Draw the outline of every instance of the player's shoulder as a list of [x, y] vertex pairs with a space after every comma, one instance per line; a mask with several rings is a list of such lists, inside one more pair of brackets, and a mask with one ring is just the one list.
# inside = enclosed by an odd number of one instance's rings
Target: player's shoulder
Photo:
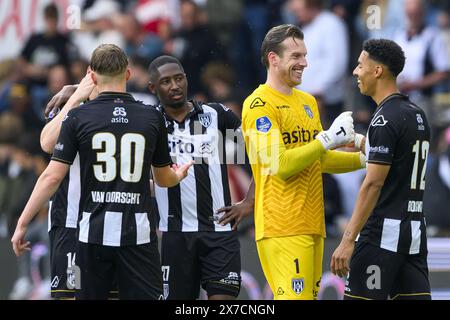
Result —
[[157, 107], [158, 106], [146, 104], [141, 101], [136, 101], [131, 105], [134, 107], [138, 110], [142, 110], [144, 112], [155, 114], [159, 114], [160, 112]]
[[419, 117], [423, 119], [426, 117], [424, 111], [414, 103], [410, 101], [408, 96], [401, 94], [393, 94], [381, 102], [371, 122], [371, 126], [375, 127], [378, 126], [384, 126], [390, 122], [390, 125], [396, 126], [407, 123], [411, 118], [415, 118]]
[[273, 96], [272, 98], [273, 93], [270, 90], [267, 85], [260, 85], [244, 100], [243, 107], [243, 111], [247, 112], [254, 109], [262, 107], [270, 107], [272, 104]]
[[163, 115], [161, 111], [158, 107], [158, 106], [146, 104], [140, 101], [138, 101], [132, 105], [130, 109], [130, 111], [134, 112], [137, 117], [146, 119], [149, 121], [157, 122], [161, 121], [162, 118], [163, 120]]
[[221, 103], [217, 102], [209, 102], [207, 103], [195, 100], [193, 100], [193, 102], [194, 106], [200, 109], [201, 111], [206, 112], [211, 111], [208, 109], [212, 109], [219, 114], [221, 114], [230, 110], [227, 106]]
[[71, 109], [66, 115], [63, 120], [63, 121], [70, 117], [73, 117], [78, 118], [80, 114], [81, 114], [83, 110], [80, 110], [85, 107], [87, 103], [83, 104], [83, 105], [76, 108]]
[[293, 88], [293, 94], [297, 96], [300, 100], [308, 104], [315, 105], [317, 104], [316, 101], [315, 97], [309, 93], [306, 92], [297, 88]]

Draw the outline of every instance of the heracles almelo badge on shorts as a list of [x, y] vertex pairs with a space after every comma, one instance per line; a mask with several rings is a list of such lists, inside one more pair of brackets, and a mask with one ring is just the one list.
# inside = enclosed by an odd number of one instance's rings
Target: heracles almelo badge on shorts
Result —
[[203, 127], [208, 128], [210, 125], [212, 121], [211, 114], [209, 113], [203, 113], [205, 114], [200, 114], [198, 115], [199, 121], [202, 125]]
[[301, 294], [304, 288], [304, 278], [299, 278], [301, 279], [292, 279], [292, 288], [294, 292], [298, 295]]

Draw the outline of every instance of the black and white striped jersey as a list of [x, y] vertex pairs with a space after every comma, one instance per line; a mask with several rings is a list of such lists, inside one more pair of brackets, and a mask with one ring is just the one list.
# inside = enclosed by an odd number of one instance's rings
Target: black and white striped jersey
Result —
[[48, 218], [48, 229], [49, 231], [54, 227], [77, 228], [79, 209], [80, 196], [81, 192], [80, 169], [80, 165], [79, 156], [77, 155], [66, 176], [58, 189], [52, 198], [49, 203]]
[[186, 116], [185, 120], [179, 123], [166, 114], [161, 106], [156, 107], [164, 114], [168, 135], [168, 141], [170, 154], [174, 163], [182, 164], [194, 159], [195, 163], [190, 169], [187, 176], [179, 185], [169, 188], [154, 187], [160, 216], [159, 230], [164, 231], [179, 231], [186, 232], [209, 231], [231, 231], [231, 225], [220, 226], [215, 217], [216, 210], [231, 203], [227, 171], [227, 151], [225, 147], [227, 141], [231, 140], [236, 142], [242, 134], [240, 130], [241, 121], [231, 110], [218, 103], [203, 103], [196, 101], [190, 101], [193, 105], [193, 110]]
[[425, 175], [427, 158], [429, 153], [430, 129], [424, 111], [411, 102], [407, 96], [399, 94], [393, 94], [385, 99], [377, 109], [372, 119], [367, 133], [366, 150], [369, 163], [385, 164], [391, 166], [377, 203], [366, 224], [360, 234], [358, 241], [367, 241], [387, 250], [404, 254], [411, 254], [427, 253], [425, 221], [422, 202], [425, 186]]
[[[58, 189], [49, 202], [48, 213], [48, 232], [54, 227], [77, 228], [79, 209], [80, 194], [81, 190], [79, 156], [77, 155], [68, 173]], [[58, 111], [49, 115], [49, 122], [60, 112], [59, 108]]]
[[95, 99], [78, 108], [71, 110], [63, 121], [59, 138], [54, 150], [52, 160], [72, 164], [78, 152], [80, 161], [81, 191], [80, 195], [78, 240], [82, 242], [110, 246], [140, 245], [150, 242], [154, 229], [150, 209], [150, 166], [167, 166], [171, 162], [167, 146], [167, 134], [162, 115], [154, 109], [134, 100], [131, 95], [123, 93], [103, 92]]

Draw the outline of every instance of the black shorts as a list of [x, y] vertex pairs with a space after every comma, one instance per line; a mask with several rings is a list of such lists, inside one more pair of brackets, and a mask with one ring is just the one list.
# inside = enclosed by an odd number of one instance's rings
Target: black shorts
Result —
[[226, 295], [237, 297], [239, 293], [241, 280], [240, 273], [241, 268], [240, 245], [236, 231], [227, 232], [163, 232], [162, 239], [162, 266], [164, 285], [164, 298], [169, 300], [188, 299], [198, 299], [200, 284], [210, 297], [214, 295]]
[[430, 300], [431, 298], [426, 254], [412, 255], [400, 254], [383, 249], [367, 242], [357, 242], [350, 264], [350, 270], [345, 289], [344, 299], [348, 300], [355, 299], [374, 299], [378, 300], [395, 299], [413, 299]]
[[86, 299], [105, 300], [109, 297], [108, 292], [111, 287], [118, 286], [118, 299], [140, 299], [153, 300], [162, 299], [162, 277], [160, 259], [158, 248], [157, 240], [149, 243], [135, 246], [113, 247], [94, 244], [88, 244], [80, 242], [77, 243], [77, 261], [80, 272], [80, 286], [76, 291], [76, 299]]
[[[70, 268], [75, 262], [76, 252], [76, 229], [57, 226], [55, 226], [49, 231], [50, 249], [51, 288], [51, 297], [57, 299], [73, 299], [75, 296], [75, 283], [74, 274]], [[69, 286], [67, 281], [69, 276]]]

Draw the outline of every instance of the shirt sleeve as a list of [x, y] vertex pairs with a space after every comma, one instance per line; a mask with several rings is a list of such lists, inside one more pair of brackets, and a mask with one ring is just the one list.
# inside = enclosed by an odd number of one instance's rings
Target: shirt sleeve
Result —
[[73, 111], [70, 111], [63, 120], [60, 133], [55, 146], [53, 154], [52, 159], [53, 160], [69, 164], [72, 164], [76, 156], [78, 149], [77, 129], [77, 125], [78, 119], [73, 115]]
[[395, 124], [393, 120], [388, 118], [386, 115], [381, 114], [377, 116], [373, 119], [369, 128], [369, 139], [368, 162], [371, 163], [391, 164], [395, 153], [396, 147], [396, 143], [398, 139], [398, 129]]
[[[277, 116], [273, 114], [272, 109], [267, 102], [262, 106], [252, 108], [248, 107], [244, 117], [245, 138], [248, 139], [247, 150], [248, 156], [251, 163], [257, 163], [263, 168], [264, 172], [270, 175], [278, 175], [281, 179], [285, 180], [302, 171], [314, 162], [320, 159], [325, 150], [320, 142], [315, 139], [311, 142], [305, 145], [287, 150], [284, 144]], [[245, 101], [244, 108], [247, 108]]]
[[156, 148], [155, 148], [152, 160], [152, 165], [156, 167], [164, 167], [172, 163], [169, 153], [168, 148], [168, 136], [167, 131], [164, 120], [162, 115], [158, 113], [158, 128], [159, 126], [158, 135], [156, 138]]
[[349, 172], [364, 168], [363, 167], [360, 157], [360, 152], [346, 152], [338, 151], [332, 150], [334, 151], [327, 151], [323, 156], [321, 160], [322, 168], [322, 172], [327, 173], [335, 174]]
[[221, 122], [219, 126], [224, 138], [227, 146], [233, 146], [232, 149], [227, 147], [227, 155], [231, 150], [234, 155], [233, 163], [242, 164], [249, 164], [248, 158], [246, 154], [245, 147], [245, 143], [242, 132], [241, 121], [239, 117], [231, 110], [222, 104], [218, 104], [220, 109], [220, 114]]
[[235, 130], [239, 129], [241, 125], [241, 121], [237, 115], [231, 110], [229, 109], [225, 106], [221, 104], [221, 105], [224, 110], [223, 116], [224, 118], [224, 129], [231, 129]]

